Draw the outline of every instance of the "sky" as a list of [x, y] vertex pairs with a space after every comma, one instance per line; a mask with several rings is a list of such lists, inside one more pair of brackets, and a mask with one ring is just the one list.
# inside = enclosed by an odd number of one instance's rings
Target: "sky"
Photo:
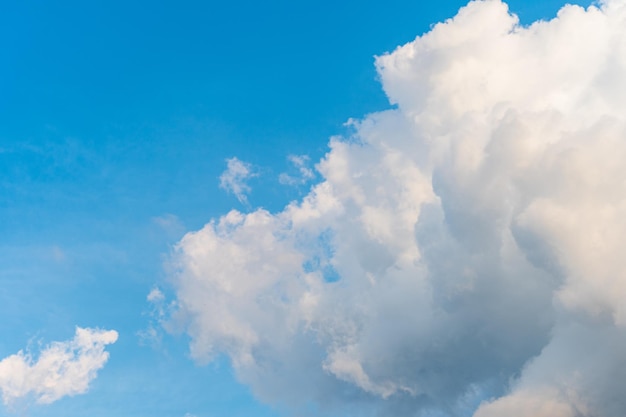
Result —
[[624, 417], [626, 408], [620, 389], [626, 381], [626, 280], [622, 252], [626, 213], [626, 143], [626, 5], [622, 0], [582, 1], [566, 6], [560, 1], [480, 1], [292, 2], [273, 0], [262, 2], [13, 2], [0, 8], [0, 416], [219, 417], [223, 416], [566, 417]]

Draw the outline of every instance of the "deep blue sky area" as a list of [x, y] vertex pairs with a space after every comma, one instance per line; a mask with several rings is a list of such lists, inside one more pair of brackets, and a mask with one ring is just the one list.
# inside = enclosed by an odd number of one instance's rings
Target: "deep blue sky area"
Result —
[[[74, 326], [111, 328], [119, 331], [121, 339], [109, 348], [112, 356], [87, 395], [65, 398], [49, 406], [31, 406], [29, 416], [109, 416], [279, 416], [280, 412], [256, 401], [247, 388], [237, 383], [227, 362], [221, 359], [205, 367], [189, 360], [185, 337], [165, 334], [162, 346], [141, 345], [138, 334], [150, 321], [146, 296], [152, 287], [165, 282], [164, 262], [172, 246], [182, 235], [235, 208], [241, 210], [262, 206], [274, 211], [305, 194], [311, 184], [286, 188], [276, 178], [289, 168], [288, 155], [309, 155], [313, 164], [326, 152], [329, 136], [345, 133], [345, 121], [390, 107], [375, 74], [374, 58], [416, 38], [433, 24], [453, 16], [464, 3], [456, 0], [430, 2], [398, 0], [377, 1], [176, 1], [25, 1], [0, 4], [0, 360], [37, 340], [48, 342], [72, 338]], [[233, 155], [251, 164], [259, 175], [251, 180], [249, 207], [219, 188], [219, 177]], [[555, 16], [561, 1], [513, 0], [508, 3], [524, 24]], [[0, 405], [0, 415], [14, 415]]]
[[[282, 168], [287, 154], [309, 153], [314, 159], [324, 153], [328, 137], [342, 132], [342, 122], [387, 107], [387, 101], [377, 81], [372, 56], [389, 51], [429, 29], [430, 25], [453, 15], [463, 3], [458, 1], [424, 2], [395, 0], [384, 2], [291, 2], [285, 1], [249, 2], [97, 2], [22, 2], [3, 5], [0, 16], [0, 37], [3, 51], [0, 63], [0, 142], [4, 148], [31, 145], [45, 150], [37, 156], [25, 149], [3, 156], [12, 160], [2, 164], [11, 179], [21, 178], [45, 189], [32, 196], [31, 215], [43, 222], [36, 210], [66, 210], [65, 204], [78, 211], [97, 209], [113, 215], [144, 213], [137, 206], [153, 207], [154, 215], [173, 211], [196, 226], [207, 220], [201, 206], [213, 215], [223, 212], [231, 201], [216, 204], [208, 199], [225, 157], [234, 155], [258, 165]], [[561, 3], [554, 1], [513, 1], [510, 5], [524, 23], [554, 15]], [[281, 191], [269, 186], [270, 199], [255, 195], [251, 202], [273, 208], [282, 207]], [[55, 208], [36, 204], [37, 198], [59, 201]], [[49, 180], [62, 186], [50, 190]], [[17, 168], [10, 162], [23, 159]]]

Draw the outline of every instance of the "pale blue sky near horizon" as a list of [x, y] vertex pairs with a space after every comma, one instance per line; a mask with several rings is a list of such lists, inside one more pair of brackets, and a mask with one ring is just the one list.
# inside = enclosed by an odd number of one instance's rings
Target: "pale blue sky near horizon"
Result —
[[[207, 365], [195, 364], [189, 357], [186, 337], [165, 334], [160, 346], [142, 343], [138, 334], [151, 324], [146, 296], [155, 285], [168, 291], [164, 265], [171, 247], [186, 233], [231, 210], [263, 207], [275, 211], [306, 193], [310, 183], [293, 187], [279, 183], [278, 174], [291, 170], [288, 155], [308, 155], [313, 164], [326, 152], [329, 137], [345, 132], [344, 121], [390, 107], [376, 76], [373, 57], [392, 50], [428, 30], [431, 25], [453, 16], [466, 2], [455, 0], [433, 2], [405, 1], [290, 2], [285, 0], [225, 2], [46, 1], [5, 2], [0, 8], [0, 282], [0, 359], [34, 344], [71, 339], [75, 326], [117, 329], [121, 338], [107, 349], [111, 356], [86, 394], [64, 398], [50, 405], [32, 405], [25, 411], [0, 407], [0, 415], [127, 416], [277, 416], [289, 414], [260, 402], [233, 377], [228, 361], [221, 359]], [[250, 181], [249, 207], [219, 188], [219, 176], [232, 156], [253, 164], [259, 175]], [[507, 3], [523, 24], [552, 17], [563, 4], [559, 1], [513, 0]], [[589, 1], [572, 2], [588, 6]]]

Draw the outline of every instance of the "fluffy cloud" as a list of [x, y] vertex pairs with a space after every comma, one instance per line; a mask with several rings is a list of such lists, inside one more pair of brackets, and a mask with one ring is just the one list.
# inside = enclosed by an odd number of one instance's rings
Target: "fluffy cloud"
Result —
[[220, 175], [220, 187], [236, 196], [241, 203], [247, 203], [247, 195], [250, 191], [250, 188], [247, 183], [248, 179], [257, 175], [252, 170], [252, 166], [248, 163], [242, 161], [235, 157], [227, 159], [227, 169]]
[[86, 392], [91, 381], [96, 377], [97, 371], [103, 367], [108, 360], [109, 354], [104, 350], [106, 345], [116, 342], [118, 336], [117, 332], [77, 327], [75, 336], [72, 340], [64, 342], [54, 342], [41, 351], [37, 359], [33, 359], [30, 353], [21, 351], [0, 361], [0, 387], [4, 404], [9, 405], [18, 399], [32, 395], [38, 403], [46, 404], [51, 403], [65, 396], [71, 396]]
[[302, 201], [293, 203], [277, 214], [258, 209], [247, 214], [233, 211], [182, 238], [173, 257], [177, 310], [172, 321], [183, 326], [191, 337], [191, 355], [199, 361], [208, 361], [220, 354], [229, 355], [239, 378], [265, 401], [297, 407], [313, 404], [332, 409], [363, 406], [358, 414], [405, 416], [620, 417], [626, 414], [626, 403], [620, 390], [626, 379], [626, 257], [622, 256], [626, 226], [626, 1], [608, 0], [585, 10], [577, 6], [563, 6], [556, 18], [522, 27], [504, 3], [495, 0], [470, 2], [454, 18], [434, 26], [430, 32], [376, 60], [385, 93], [396, 107], [353, 122], [353, 136], [330, 141], [330, 150], [316, 167], [323, 178]]

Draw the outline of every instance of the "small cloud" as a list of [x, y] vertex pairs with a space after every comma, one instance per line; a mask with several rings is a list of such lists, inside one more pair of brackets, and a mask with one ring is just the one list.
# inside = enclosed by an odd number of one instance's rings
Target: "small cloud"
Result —
[[235, 195], [240, 202], [247, 205], [247, 195], [251, 190], [247, 182], [248, 179], [258, 175], [252, 171], [252, 165], [242, 161], [235, 157], [226, 160], [227, 164], [227, 169], [220, 175], [220, 188], [221, 188]]
[[119, 334], [113, 330], [103, 330], [77, 327], [75, 337], [69, 341], [52, 343], [40, 352], [39, 357], [35, 361], [29, 351], [21, 351], [5, 358], [0, 361], [0, 387], [3, 403], [8, 406], [16, 400], [33, 395], [37, 403], [44, 404], [52, 403], [65, 396], [71, 396], [84, 393], [89, 389], [89, 383], [97, 376], [97, 371], [103, 367], [109, 358], [109, 353], [105, 351], [105, 346], [116, 342]]
[[165, 297], [161, 290], [157, 288], [153, 288], [147, 296], [147, 301], [154, 303], [158, 302], [163, 301]]
[[291, 175], [287, 173], [281, 173], [279, 176], [279, 182], [284, 185], [302, 185], [315, 178], [314, 171], [309, 167], [310, 159], [307, 155], [290, 155], [288, 159], [297, 171], [297, 175]]
[[165, 318], [172, 306], [166, 304], [166, 296], [159, 288], [155, 287], [147, 294], [146, 299], [149, 303], [150, 307], [148, 311], [144, 311], [143, 315], [150, 317], [146, 328], [140, 330], [135, 334], [138, 336], [140, 345], [149, 345], [155, 348], [161, 346], [162, 337]]

